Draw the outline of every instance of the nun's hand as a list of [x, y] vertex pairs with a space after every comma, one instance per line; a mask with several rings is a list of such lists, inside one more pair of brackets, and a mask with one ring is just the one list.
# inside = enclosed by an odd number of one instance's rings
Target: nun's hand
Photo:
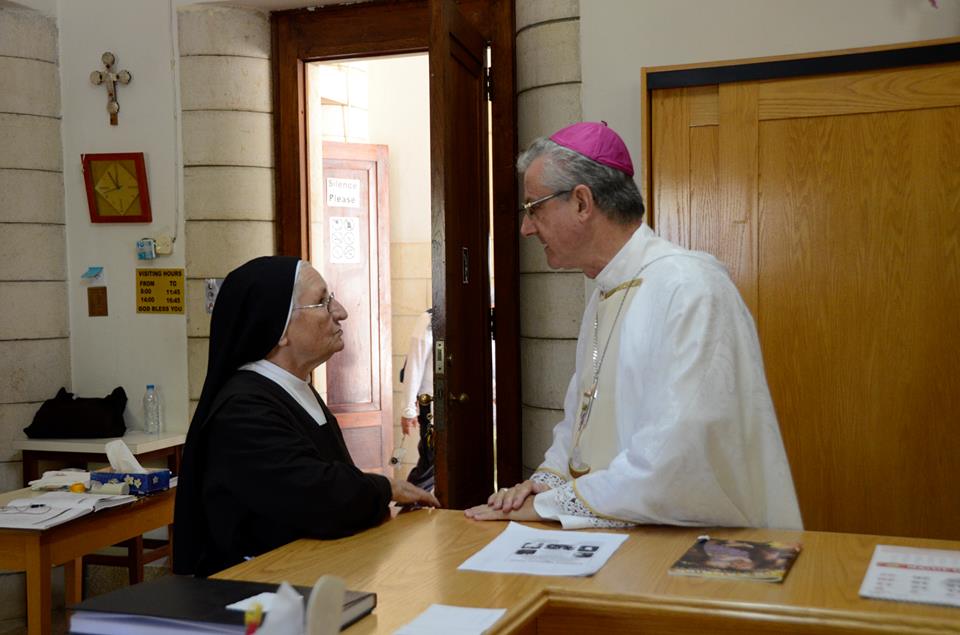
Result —
[[495, 509], [489, 505], [479, 505], [466, 510], [464, 513], [467, 518], [480, 521], [508, 520], [519, 521], [537, 521], [544, 520], [536, 511], [533, 504], [534, 500], [534, 496], [528, 496], [521, 505], [519, 509]]
[[403, 505], [419, 505], [433, 507], [441, 507], [438, 499], [432, 494], [404, 480], [391, 478], [391, 500]]

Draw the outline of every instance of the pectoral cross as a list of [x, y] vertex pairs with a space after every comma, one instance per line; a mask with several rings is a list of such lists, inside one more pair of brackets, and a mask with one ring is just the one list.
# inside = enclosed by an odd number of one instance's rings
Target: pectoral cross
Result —
[[127, 84], [132, 80], [132, 76], [129, 71], [123, 70], [118, 73], [113, 73], [112, 68], [116, 61], [114, 54], [108, 51], [102, 55], [102, 61], [107, 71], [93, 71], [90, 76], [91, 82], [95, 85], [105, 84], [108, 96], [107, 110], [110, 115], [110, 125], [118, 125], [118, 118], [119, 106], [116, 93], [116, 83]]

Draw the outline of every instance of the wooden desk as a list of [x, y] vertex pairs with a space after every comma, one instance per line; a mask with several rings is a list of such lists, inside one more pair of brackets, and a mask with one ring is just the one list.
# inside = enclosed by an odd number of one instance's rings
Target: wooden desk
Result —
[[[644, 527], [627, 531], [631, 536], [600, 572], [592, 578], [561, 578], [456, 571], [456, 567], [501, 532], [505, 524], [471, 522], [455, 510], [421, 510], [401, 515], [379, 527], [350, 538], [331, 541], [300, 540], [216, 574], [220, 578], [312, 585], [319, 576], [330, 572], [345, 579], [348, 588], [377, 592], [378, 608], [347, 631], [351, 635], [392, 632], [434, 603], [509, 610], [496, 627], [496, 633], [547, 633], [628, 632], [639, 633], [770, 633], [960, 633], [960, 609], [860, 599], [857, 594], [875, 545], [888, 544], [960, 550], [960, 542], [879, 537], [863, 535], [747, 529], [719, 529], [708, 532], [715, 537], [803, 542], [803, 551], [783, 584], [668, 576], [668, 567], [705, 531], [701, 528]], [[534, 524], [555, 529], [556, 525]]]
[[[22, 451], [22, 471], [24, 488], [31, 481], [40, 477], [39, 464], [40, 460], [61, 461], [79, 467], [85, 467], [92, 462], [108, 462], [103, 446], [116, 438], [104, 438], [100, 439], [24, 439], [16, 442], [14, 447]], [[140, 461], [161, 458], [166, 458], [168, 467], [174, 475], [179, 475], [182, 447], [185, 441], [185, 433], [169, 433], [151, 434], [140, 431], [130, 431], [121, 438]]]
[[[136, 501], [130, 505], [98, 511], [43, 531], [0, 528], [0, 569], [26, 572], [28, 635], [46, 635], [50, 633], [51, 606], [51, 568], [63, 564], [65, 568], [66, 601], [69, 606], [82, 600], [82, 556], [96, 550], [143, 534], [148, 531], [172, 524], [175, 494], [175, 488]], [[0, 494], [0, 506], [14, 499], [40, 494], [27, 489]]]

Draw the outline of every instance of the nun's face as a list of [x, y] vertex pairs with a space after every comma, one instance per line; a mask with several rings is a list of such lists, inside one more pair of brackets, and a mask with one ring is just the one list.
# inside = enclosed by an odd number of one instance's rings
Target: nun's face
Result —
[[[300, 295], [296, 300], [295, 309], [289, 323], [286, 335], [293, 355], [311, 370], [326, 361], [335, 353], [344, 348], [343, 333], [340, 322], [347, 318], [347, 313], [343, 306], [335, 299], [327, 300], [330, 292], [323, 277], [310, 265], [305, 265], [301, 268]], [[326, 306], [309, 306], [322, 304]]]

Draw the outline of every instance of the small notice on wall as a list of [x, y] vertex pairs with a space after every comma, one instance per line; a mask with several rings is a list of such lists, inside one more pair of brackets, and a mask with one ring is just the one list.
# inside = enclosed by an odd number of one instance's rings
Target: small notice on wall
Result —
[[330, 262], [334, 264], [361, 264], [360, 225], [359, 219], [355, 217], [342, 217], [337, 216], [329, 218], [329, 254]]
[[361, 181], [358, 179], [326, 178], [326, 184], [327, 188], [326, 197], [328, 206], [340, 207], [361, 208], [360, 195], [360, 189]]
[[137, 289], [137, 313], [162, 314], [184, 314], [184, 270], [177, 268], [165, 268], [163, 269], [137, 269], [136, 281]]

